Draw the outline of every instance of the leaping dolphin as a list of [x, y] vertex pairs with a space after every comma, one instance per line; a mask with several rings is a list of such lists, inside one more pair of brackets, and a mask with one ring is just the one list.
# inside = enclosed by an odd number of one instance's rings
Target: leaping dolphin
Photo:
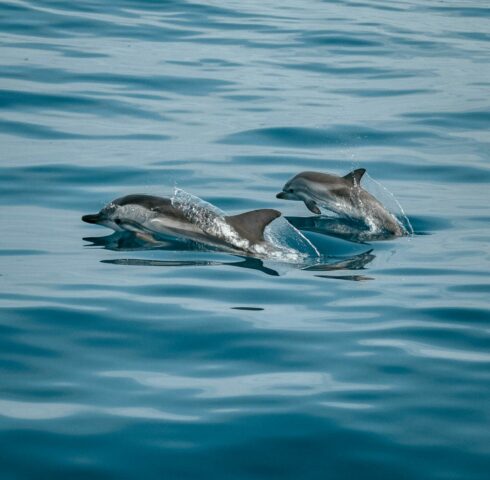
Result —
[[320, 206], [340, 215], [363, 223], [373, 230], [382, 230], [394, 236], [404, 236], [406, 232], [395, 216], [388, 211], [376, 198], [360, 186], [361, 179], [366, 171], [363, 167], [353, 171], [342, 177], [330, 174], [308, 171], [299, 173], [285, 184], [282, 191], [276, 195], [276, 198], [290, 200], [303, 201], [308, 209], [315, 214], [321, 214]]
[[109, 203], [96, 214], [83, 215], [82, 220], [87, 223], [102, 225], [117, 231], [132, 231], [142, 238], [151, 240], [154, 234], [169, 235], [173, 237], [182, 237], [214, 246], [253, 253], [257, 253], [259, 247], [264, 247], [268, 245], [264, 237], [264, 230], [266, 226], [281, 215], [279, 211], [271, 209], [254, 210], [237, 215], [220, 217], [223, 225], [211, 225], [207, 228], [198, 222], [193, 222], [183, 211], [173, 204], [171, 198], [139, 194], [134, 194], [119, 198]]

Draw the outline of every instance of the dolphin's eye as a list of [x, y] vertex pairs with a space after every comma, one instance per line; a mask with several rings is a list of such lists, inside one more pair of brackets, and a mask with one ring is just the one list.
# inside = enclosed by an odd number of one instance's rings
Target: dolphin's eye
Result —
[[292, 193], [295, 191], [291, 188], [290, 187], [287, 191], [287, 192]]
[[121, 223], [121, 219], [118, 218], [113, 221], [118, 225], [122, 224]]

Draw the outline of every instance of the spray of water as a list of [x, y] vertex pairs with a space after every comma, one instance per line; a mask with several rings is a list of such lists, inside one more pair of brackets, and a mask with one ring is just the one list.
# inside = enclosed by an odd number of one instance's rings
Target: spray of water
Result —
[[320, 253], [314, 245], [296, 228], [292, 225], [283, 217], [279, 217], [266, 227], [264, 232], [264, 236], [267, 242], [277, 247], [283, 251], [291, 251], [300, 253], [302, 257], [315, 258], [320, 257]]
[[315, 247], [295, 228], [284, 219], [280, 217], [269, 224], [264, 233], [265, 243], [259, 244], [253, 244], [239, 235], [233, 227], [226, 222], [225, 213], [213, 205], [181, 189], [175, 188], [171, 201], [173, 206], [179, 209], [188, 221], [192, 222], [208, 235], [221, 240], [241, 251], [245, 251], [257, 256], [290, 263], [300, 263], [310, 256], [316, 257], [320, 255]]
[[[405, 230], [409, 235], [413, 235], [414, 231], [409, 219], [405, 213], [401, 205], [393, 193], [382, 184], [373, 178], [366, 172], [365, 177], [368, 180], [366, 189], [382, 202], [386, 207], [402, 225]], [[376, 192], [372, 191], [376, 189]]]

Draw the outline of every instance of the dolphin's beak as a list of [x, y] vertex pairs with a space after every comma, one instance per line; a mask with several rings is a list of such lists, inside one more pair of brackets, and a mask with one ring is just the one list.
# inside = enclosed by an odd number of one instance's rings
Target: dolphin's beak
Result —
[[278, 199], [289, 200], [300, 200], [295, 194], [290, 192], [284, 191], [281, 192], [276, 195], [277, 200]]
[[100, 213], [96, 214], [91, 214], [82, 216], [82, 221], [92, 224], [98, 224], [101, 219], [101, 217]]

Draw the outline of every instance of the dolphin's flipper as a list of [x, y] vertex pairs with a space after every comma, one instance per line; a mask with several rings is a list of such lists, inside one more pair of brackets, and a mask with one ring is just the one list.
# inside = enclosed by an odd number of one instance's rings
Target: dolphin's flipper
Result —
[[315, 202], [316, 201], [310, 200], [305, 200], [304, 202], [307, 208], [312, 212], [319, 215], [320, 213], [321, 215], [321, 211]]
[[144, 241], [150, 244], [157, 245], [161, 243], [150, 233], [148, 232], [135, 232], [135, 236], [139, 239]]
[[266, 226], [281, 215], [279, 211], [271, 209], [260, 209], [232, 216], [226, 216], [225, 218], [228, 224], [232, 226], [241, 237], [245, 238], [253, 243], [259, 243], [264, 241], [264, 230]]
[[346, 180], [355, 186], [359, 186], [363, 175], [365, 174], [366, 170], [367, 169], [362, 168], [354, 170], [343, 177]]

